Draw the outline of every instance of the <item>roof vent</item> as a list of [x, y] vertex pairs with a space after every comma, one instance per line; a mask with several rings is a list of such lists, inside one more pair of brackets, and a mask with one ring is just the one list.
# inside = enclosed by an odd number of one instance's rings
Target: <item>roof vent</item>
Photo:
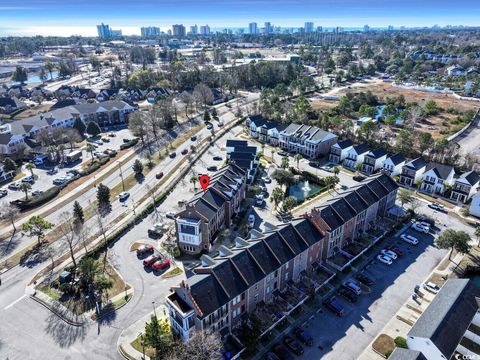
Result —
[[210, 267], [214, 265], [215, 263], [215, 261], [209, 256], [204, 254], [200, 257], [201, 263], [203, 267]]
[[218, 249], [220, 257], [227, 257], [233, 255], [233, 252], [225, 246], [223, 245], [221, 245]]
[[235, 247], [237, 248], [241, 248], [249, 245], [249, 243], [245, 240], [239, 237], [236, 237], [235, 240]]
[[264, 226], [265, 231], [270, 231], [277, 230], [278, 228], [277, 226], [272, 224], [268, 222], [266, 222], [265, 221]]
[[262, 236], [262, 233], [254, 229], [253, 228], [250, 232], [250, 239], [254, 239], [258, 238]]

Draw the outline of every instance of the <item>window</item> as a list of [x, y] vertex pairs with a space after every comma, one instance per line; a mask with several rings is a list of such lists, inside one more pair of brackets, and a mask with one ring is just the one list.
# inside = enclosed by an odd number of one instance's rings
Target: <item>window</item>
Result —
[[288, 273], [285, 273], [285, 281], [289, 280], [288, 279]]
[[285, 265], [285, 269], [288, 269], [289, 265], [288, 261]]
[[257, 303], [258, 302], [259, 294], [257, 294], [259, 293], [255, 294], [254, 298], [254, 302]]
[[266, 291], [268, 295], [271, 291], [271, 286], [267, 286], [267, 290]]

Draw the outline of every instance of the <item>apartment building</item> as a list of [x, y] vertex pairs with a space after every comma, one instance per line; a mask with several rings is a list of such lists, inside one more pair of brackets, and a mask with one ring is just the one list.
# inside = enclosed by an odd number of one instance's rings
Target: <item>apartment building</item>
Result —
[[188, 340], [192, 330], [211, 330], [225, 333], [240, 325], [245, 314], [251, 313], [259, 303], [271, 303], [287, 289], [290, 283], [298, 281], [303, 271], [320, 263], [323, 234], [311, 223], [305, 219], [297, 219], [288, 224], [283, 224], [273, 230], [255, 236], [248, 240], [237, 238], [233, 248], [220, 247], [218, 256], [214, 258], [203, 255], [201, 265], [193, 269], [194, 275], [173, 288], [166, 301], [172, 327], [184, 340]]
[[249, 136], [260, 141], [261, 142], [277, 146], [279, 145], [280, 132], [286, 129], [288, 125], [265, 120], [262, 115], [249, 115], [246, 120], [246, 125], [249, 132]]
[[287, 151], [301, 154], [312, 159], [329, 153], [331, 146], [337, 142], [337, 136], [314, 126], [303, 125], [299, 124], [291, 124], [279, 133], [279, 146]]
[[475, 171], [471, 171], [461, 175], [457, 178], [454, 181], [450, 197], [452, 200], [465, 203], [472, 198], [480, 184], [480, 177]]
[[351, 140], [347, 139], [339, 142], [331, 146], [330, 151], [329, 157], [329, 161], [336, 164], [341, 164], [345, 158], [346, 158], [348, 153], [353, 147], [353, 143]]
[[402, 165], [402, 170], [400, 174], [399, 181], [400, 184], [411, 187], [416, 186], [417, 182], [421, 180], [424, 172], [427, 165], [426, 161], [420, 157], [407, 162], [403, 167]]
[[336, 198], [319, 207], [313, 209], [306, 217], [320, 229], [324, 235], [324, 244], [322, 258], [326, 259], [332, 256], [347, 244], [356, 240], [367, 231], [374, 227], [379, 218], [386, 216], [389, 209], [395, 205], [395, 202], [398, 185], [389, 176], [382, 174], [365, 184], [352, 189], [352, 190], [339, 198]]
[[420, 316], [407, 334], [407, 343], [408, 349], [396, 349], [389, 358], [393, 360], [412, 359], [436, 360], [443, 359], [474, 359], [480, 357], [480, 320], [479, 305], [480, 289], [468, 279], [450, 279], [443, 286], [427, 308]]
[[442, 164], [434, 163], [429, 163], [426, 167], [423, 175], [422, 176], [422, 183], [419, 190], [431, 194], [438, 194], [443, 195], [446, 186], [450, 186], [454, 184], [453, 183], [455, 172], [452, 166]]
[[190, 254], [198, 254], [203, 250], [208, 252], [217, 235], [221, 230], [229, 227], [233, 218], [240, 210], [241, 202], [245, 199], [246, 193], [247, 173], [234, 163], [232, 163], [219, 170], [216, 174], [211, 177], [209, 186], [205, 192], [199, 191], [186, 205], [184, 210], [177, 213], [175, 217], [177, 240], [178, 245], [181, 251]]

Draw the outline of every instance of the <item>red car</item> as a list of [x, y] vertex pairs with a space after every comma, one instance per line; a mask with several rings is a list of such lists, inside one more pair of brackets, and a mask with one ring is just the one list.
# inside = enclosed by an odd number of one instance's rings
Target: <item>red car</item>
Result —
[[161, 256], [152, 254], [145, 259], [144, 258], [143, 265], [147, 267], [149, 267], [150, 266], [158, 260], [161, 258], [159, 257]]
[[156, 178], [159, 179], [161, 179], [164, 175], [164, 173], [163, 172], [159, 172], [156, 174]]
[[160, 260], [159, 260], [154, 263], [153, 264], [151, 267], [153, 271], [158, 271], [166, 268], [170, 266], [170, 260], [165, 258]]
[[398, 248], [399, 247], [394, 246], [391, 246], [387, 247], [387, 249], [392, 251], [398, 255], [396, 256], [402, 256], [404, 255], [403, 251]]

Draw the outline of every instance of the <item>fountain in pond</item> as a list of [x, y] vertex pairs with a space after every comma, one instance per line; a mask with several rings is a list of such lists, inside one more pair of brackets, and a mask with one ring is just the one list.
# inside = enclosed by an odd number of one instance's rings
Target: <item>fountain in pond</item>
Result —
[[309, 182], [307, 179], [304, 183], [303, 187], [301, 189], [305, 192], [303, 193], [308, 193], [311, 189], [310, 184], [309, 186]]

